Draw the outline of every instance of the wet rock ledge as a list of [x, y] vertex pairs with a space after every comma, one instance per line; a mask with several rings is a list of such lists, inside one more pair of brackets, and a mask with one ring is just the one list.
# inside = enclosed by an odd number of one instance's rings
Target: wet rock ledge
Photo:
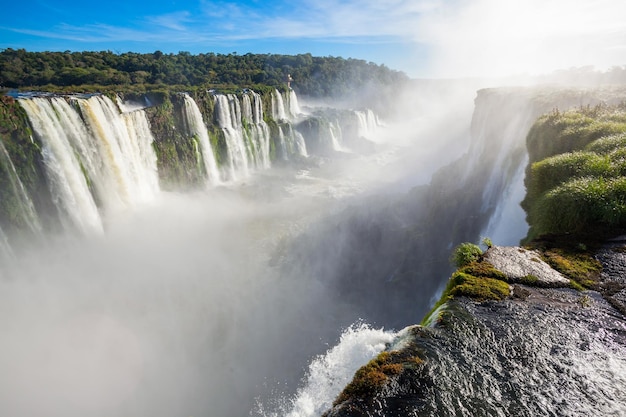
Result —
[[331, 417], [394, 416], [555, 416], [626, 415], [626, 271], [626, 240], [617, 240], [604, 245], [590, 254], [583, 245], [573, 249], [547, 247], [532, 249], [517, 247], [490, 247], [481, 259], [461, 268], [454, 273], [440, 301], [420, 325], [404, 329], [392, 345], [358, 372], [324, 416]]

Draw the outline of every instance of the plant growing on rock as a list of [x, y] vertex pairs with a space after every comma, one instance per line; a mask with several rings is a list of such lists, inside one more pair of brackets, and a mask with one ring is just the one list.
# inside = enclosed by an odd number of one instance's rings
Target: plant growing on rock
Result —
[[457, 246], [454, 250], [451, 258], [451, 262], [458, 268], [462, 267], [471, 263], [479, 260], [482, 256], [483, 252], [479, 246], [475, 244], [467, 242], [464, 242]]

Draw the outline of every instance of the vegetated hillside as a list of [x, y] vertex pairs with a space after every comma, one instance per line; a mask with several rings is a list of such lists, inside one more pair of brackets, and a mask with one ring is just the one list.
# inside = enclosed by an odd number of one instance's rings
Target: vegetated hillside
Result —
[[210, 85], [214, 86], [225, 85], [250, 86], [259, 84], [276, 86], [285, 84], [290, 74], [293, 81], [293, 86], [299, 94], [315, 97], [336, 97], [348, 94], [354, 89], [368, 85], [383, 86], [409, 80], [404, 73], [362, 60], [333, 57], [315, 57], [310, 54], [288, 55], [264, 54], [247, 54], [243, 55], [206, 53], [195, 55], [185, 52], [174, 54], [165, 54], [159, 51], [143, 54], [130, 52], [117, 54], [110, 51], [90, 52], [28, 52], [23, 49], [16, 50], [8, 48], [0, 52], [0, 86], [11, 88], [89, 86], [131, 86], [138, 90], [143, 86], [166, 85], [189, 86]]
[[527, 194], [522, 204], [527, 213], [527, 220], [530, 226], [529, 240], [547, 234], [590, 234], [624, 228], [626, 223], [626, 105], [602, 106], [581, 108], [565, 112], [555, 110], [539, 119], [529, 133], [527, 140], [531, 164], [527, 172], [526, 180]]

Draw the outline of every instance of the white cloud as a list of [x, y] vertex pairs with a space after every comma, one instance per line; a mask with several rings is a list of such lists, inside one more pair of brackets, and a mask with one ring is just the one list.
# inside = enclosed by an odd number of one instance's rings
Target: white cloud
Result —
[[187, 25], [192, 21], [191, 14], [187, 11], [180, 11], [178, 12], [156, 16], [147, 16], [146, 21], [152, 24], [168, 29], [179, 31], [183, 31], [187, 30]]

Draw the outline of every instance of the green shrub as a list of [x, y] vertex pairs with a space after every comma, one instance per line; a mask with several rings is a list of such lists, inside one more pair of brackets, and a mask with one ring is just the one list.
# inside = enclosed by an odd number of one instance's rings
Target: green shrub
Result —
[[608, 156], [595, 154], [596, 153], [579, 151], [577, 152], [560, 154], [532, 164], [529, 178], [527, 182], [528, 198], [532, 199], [557, 186], [574, 178], [587, 177], [607, 177], [614, 176], [615, 172]]
[[626, 113], [617, 111], [612, 108], [604, 106], [597, 106], [592, 108], [584, 108], [563, 112], [555, 111], [539, 118], [528, 133], [527, 144], [531, 163], [539, 161], [554, 155], [581, 150], [596, 139], [626, 132]]
[[451, 259], [452, 263], [459, 268], [479, 260], [483, 253], [479, 246], [473, 243], [465, 242], [457, 246], [454, 250]]
[[620, 107], [597, 106], [592, 108], [583, 108], [562, 113], [555, 111], [540, 118], [535, 124], [528, 135], [527, 144], [532, 164], [528, 167], [526, 180], [527, 194], [522, 203], [530, 228], [526, 241], [543, 235], [570, 233], [578, 234], [591, 232], [597, 228], [609, 229], [626, 226], [626, 112]]
[[585, 147], [585, 151], [592, 152], [599, 154], [608, 154], [614, 151], [619, 149], [626, 148], [626, 132], [624, 132], [617, 134], [603, 137], [591, 143]]
[[534, 236], [538, 236], [550, 233], [556, 234], [589, 231], [596, 226], [621, 227], [626, 226], [626, 178], [622, 177], [611, 179], [585, 177], [571, 180], [546, 193], [535, 202], [528, 214], [528, 220]]

